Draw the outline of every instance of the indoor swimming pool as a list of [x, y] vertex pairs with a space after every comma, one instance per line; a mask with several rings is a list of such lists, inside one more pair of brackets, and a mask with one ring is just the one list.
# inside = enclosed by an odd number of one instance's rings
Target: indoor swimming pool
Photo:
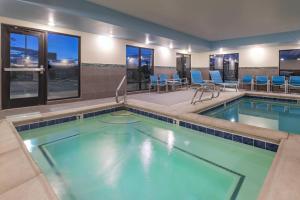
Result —
[[251, 200], [257, 198], [276, 153], [210, 135], [140, 115], [124, 110], [59, 124], [24, 131], [20, 133], [28, 150], [45, 175], [56, 193], [61, 200], [97, 200], [102, 199], [106, 200], [117, 199], [127, 200], [138, 199], [152, 200], [179, 199], [212, 199], [216, 200], [233, 199]]
[[246, 96], [225, 104], [201, 113], [201, 114], [216, 118], [223, 119], [233, 122], [237, 122], [254, 126], [276, 130], [284, 131], [289, 133], [300, 134], [300, 125], [299, 121], [300, 115], [300, 104], [297, 104], [297, 101], [293, 100], [274, 99], [270, 98], [252, 97], [248, 97]]

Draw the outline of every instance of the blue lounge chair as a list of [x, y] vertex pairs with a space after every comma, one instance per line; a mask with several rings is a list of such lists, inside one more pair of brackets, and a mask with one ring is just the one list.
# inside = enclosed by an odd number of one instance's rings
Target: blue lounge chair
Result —
[[300, 76], [290, 76], [288, 87], [289, 91], [291, 89], [296, 89], [300, 88]]
[[238, 83], [236, 82], [223, 82], [220, 72], [217, 70], [213, 70], [215, 71], [209, 71], [212, 83], [216, 84], [214, 85], [219, 85], [223, 87], [223, 91], [227, 87], [233, 88], [232, 87], [236, 89], [237, 92], [238, 90]]
[[192, 72], [191, 70], [191, 84], [195, 86], [203, 86], [205, 83], [205, 81], [203, 80], [201, 71], [197, 71], [193, 70]]
[[287, 92], [286, 89], [286, 85], [285, 76], [272, 76], [271, 83], [271, 89], [272, 91], [274, 86], [277, 87], [281, 87], [283, 86], [285, 90], [285, 92]]
[[253, 88], [253, 79], [252, 75], [247, 74], [243, 76], [241, 82], [240, 82], [244, 88], [245, 85], [249, 85], [251, 89], [252, 92]]
[[158, 83], [158, 76], [156, 75], [150, 75], [149, 91], [149, 94], [151, 92], [151, 88], [154, 87], [154, 88], [157, 87]]
[[166, 92], [168, 92], [168, 81], [167, 83], [168, 79], [168, 75], [166, 74], [160, 74], [159, 76], [158, 85], [157, 83], [158, 91], [159, 93], [160, 91], [160, 87], [164, 87], [166, 88]]
[[255, 83], [256, 87], [257, 90], [257, 86], [266, 86], [267, 88], [267, 92], [269, 92], [269, 87], [270, 89], [269, 84], [270, 86], [269, 82], [268, 77], [264, 75], [258, 75], [257, 77], [256, 75], [256, 79]]
[[187, 78], [180, 78], [178, 74], [179, 73], [174, 73], [172, 76], [174, 81], [176, 81], [175, 85], [180, 85], [182, 88], [183, 85], [187, 85], [188, 81], [187, 83]]

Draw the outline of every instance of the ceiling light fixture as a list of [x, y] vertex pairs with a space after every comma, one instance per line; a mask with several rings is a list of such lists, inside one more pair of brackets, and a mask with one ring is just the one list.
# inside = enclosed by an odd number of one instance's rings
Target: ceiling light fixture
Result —
[[170, 43], [169, 46], [170, 49], [173, 49], [173, 43]]
[[50, 13], [49, 16], [48, 21], [48, 25], [53, 27], [54, 25], [55, 27], [54, 16], [53, 18], [53, 13]]

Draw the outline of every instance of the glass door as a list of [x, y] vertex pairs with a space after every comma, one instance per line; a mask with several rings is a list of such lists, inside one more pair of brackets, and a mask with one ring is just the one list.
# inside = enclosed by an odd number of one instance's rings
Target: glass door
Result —
[[3, 25], [2, 28], [2, 97], [2, 108], [11, 108], [29, 106], [37, 105], [45, 103], [45, 80], [46, 82], [44, 69], [45, 58], [44, 41], [45, 33], [33, 30], [13, 26]]
[[134, 91], [147, 90], [148, 88], [148, 84], [150, 80], [150, 76], [153, 72], [153, 62], [154, 58], [153, 57], [154, 51], [153, 49], [143, 48], [127, 45], [126, 48], [126, 54], [127, 76], [127, 90], [130, 91]]
[[180, 78], [187, 78], [187, 79], [190, 84], [191, 80], [191, 76], [190, 74], [191, 68], [191, 55], [178, 53], [176, 55], [176, 69], [178, 74]]
[[231, 54], [226, 54], [210, 55], [209, 60], [210, 58], [210, 70], [219, 70], [222, 77], [225, 82], [236, 81], [238, 80], [238, 76], [239, 60], [239, 54], [237, 53], [233, 53]]

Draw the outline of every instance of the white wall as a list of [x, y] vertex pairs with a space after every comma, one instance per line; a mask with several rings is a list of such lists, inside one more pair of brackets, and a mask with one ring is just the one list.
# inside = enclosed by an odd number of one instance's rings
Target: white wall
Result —
[[296, 45], [285, 45], [269, 46], [257, 45], [244, 47], [234, 50], [222, 50], [200, 53], [198, 53], [192, 54], [192, 67], [197, 68], [208, 68], [209, 66], [209, 55], [216, 54], [239, 53], [239, 67], [279, 67], [279, 50], [296, 49], [300, 49], [300, 45], [298, 44], [294, 44]]
[[142, 47], [153, 48], [154, 50], [154, 65], [157, 66], [176, 67], [176, 51], [171, 49], [153, 45], [148, 45], [120, 39], [112, 38], [106, 36], [102, 36], [94, 34], [67, 29], [43, 25], [4, 17], [0, 17], [0, 23], [2, 23], [21, 26], [39, 29], [69, 34], [76, 35], [81, 37], [81, 59], [82, 63], [90, 63], [113, 64], [126, 64], [126, 45], [133, 45]]

